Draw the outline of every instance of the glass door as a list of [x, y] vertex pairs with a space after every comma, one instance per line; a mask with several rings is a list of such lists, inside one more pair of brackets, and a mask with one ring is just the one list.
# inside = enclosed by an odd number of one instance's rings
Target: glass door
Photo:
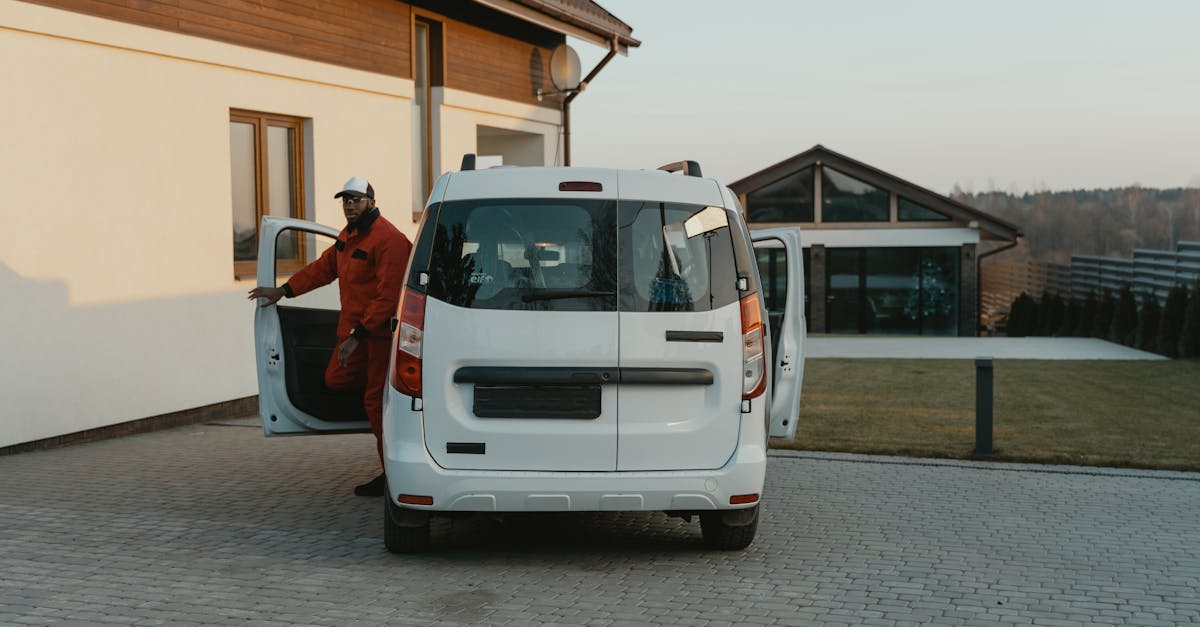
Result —
[[865, 325], [862, 319], [862, 296], [865, 290], [864, 259], [864, 250], [855, 248], [831, 248], [826, 251], [827, 274], [826, 279], [826, 332], [837, 334], [856, 334], [865, 332]]

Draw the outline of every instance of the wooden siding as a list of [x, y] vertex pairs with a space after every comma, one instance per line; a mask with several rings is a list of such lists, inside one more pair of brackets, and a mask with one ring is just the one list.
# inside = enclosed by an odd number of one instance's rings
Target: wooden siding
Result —
[[403, 78], [411, 78], [410, 49], [410, 6], [393, 0], [290, 0], [25, 0], [33, 3], [138, 25], [150, 27]]
[[[536, 44], [516, 39], [465, 23], [450, 21], [444, 28], [446, 58], [445, 87], [452, 88], [523, 103], [557, 108], [561, 100], [550, 79], [549, 66], [553, 46]], [[543, 100], [539, 102], [536, 95], [538, 87], [543, 90]]]
[[[446, 87], [527, 104], [558, 108], [563, 98], [554, 88], [549, 75], [550, 55], [557, 44], [565, 42], [564, 36], [465, 0], [400, 2], [393, 0], [157, 0], [25, 0], [33, 3], [95, 16], [402, 78], [412, 78], [411, 51], [413, 14], [426, 16], [443, 24], [444, 78], [442, 82]], [[540, 102], [536, 99], [539, 86], [545, 94]]]

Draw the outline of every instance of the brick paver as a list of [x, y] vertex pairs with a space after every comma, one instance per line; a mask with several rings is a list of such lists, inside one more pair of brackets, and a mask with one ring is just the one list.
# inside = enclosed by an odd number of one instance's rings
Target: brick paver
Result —
[[1179, 624], [1200, 621], [1200, 474], [912, 460], [781, 451], [772, 455], [763, 521], [756, 542], [745, 552], [718, 553], [702, 547], [698, 525], [655, 513], [547, 515], [437, 522], [431, 554], [395, 557], [382, 548], [382, 501], [352, 496], [351, 487], [374, 473], [371, 436], [264, 438], [252, 420], [171, 430], [49, 451], [0, 457], [0, 624], [353, 624], [794, 625], [1006, 625]]

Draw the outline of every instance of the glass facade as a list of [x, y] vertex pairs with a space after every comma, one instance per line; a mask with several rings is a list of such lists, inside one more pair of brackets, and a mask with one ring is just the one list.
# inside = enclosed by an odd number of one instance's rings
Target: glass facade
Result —
[[[809, 262], [810, 248], [805, 248], [805, 314], [811, 326], [831, 334], [959, 335], [962, 270], [960, 246], [930, 247], [908, 238], [915, 246], [838, 248], [825, 245], [823, 266], [814, 277]], [[957, 221], [949, 203], [908, 186], [877, 185], [867, 181], [883, 180], [872, 170], [845, 163], [845, 172], [819, 160], [761, 188], [745, 191], [746, 215], [750, 223], [783, 222], [804, 224], [813, 245], [824, 241], [850, 243], [840, 231], [885, 227], [925, 230], [954, 225]], [[769, 314], [781, 313], [788, 282], [794, 283], [796, 277], [786, 277], [781, 249], [760, 249], [756, 254]], [[809, 293], [814, 281], [819, 291], [823, 285], [821, 320], [812, 321]], [[901, 190], [911, 190], [925, 203], [906, 197]], [[889, 241], [884, 237], [870, 239], [882, 243]], [[884, 236], [887, 231], [879, 230], [874, 233]]]
[[827, 166], [822, 166], [822, 222], [887, 222], [890, 218], [890, 192], [835, 170]]
[[779, 180], [747, 194], [746, 201], [746, 215], [749, 222], [814, 222], [814, 167], [810, 166]]
[[925, 206], [910, 200], [902, 196], [898, 196], [898, 221], [950, 221], [949, 216], [944, 215]]
[[912, 335], [940, 335], [953, 336], [958, 334], [959, 292], [959, 249], [954, 247], [929, 247], [925, 248], [851, 248], [831, 249], [827, 250], [827, 328], [830, 333], [866, 333]]

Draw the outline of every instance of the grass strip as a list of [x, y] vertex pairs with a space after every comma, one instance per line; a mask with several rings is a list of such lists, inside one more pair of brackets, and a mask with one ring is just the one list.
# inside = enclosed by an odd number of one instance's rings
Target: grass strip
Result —
[[[994, 365], [994, 460], [1200, 471], [1200, 360], [1146, 361], [1083, 361], [995, 360]], [[962, 459], [974, 458], [975, 372], [974, 360], [888, 359], [808, 359], [806, 365], [801, 409], [795, 440], [772, 443], [778, 448]]]

